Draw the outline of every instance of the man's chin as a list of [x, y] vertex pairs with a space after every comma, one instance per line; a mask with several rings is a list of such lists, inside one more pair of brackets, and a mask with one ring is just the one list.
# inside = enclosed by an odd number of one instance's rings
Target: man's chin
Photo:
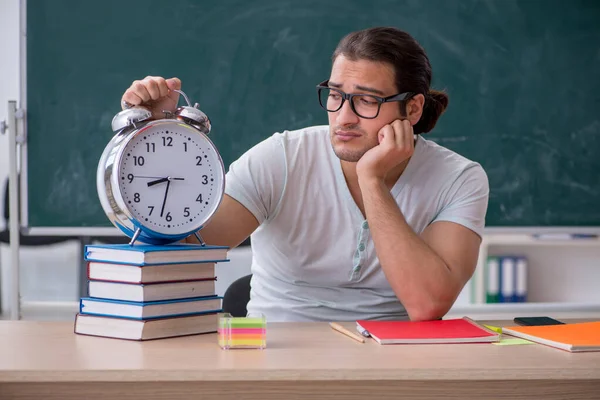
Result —
[[366, 151], [353, 150], [343, 149], [338, 146], [333, 145], [333, 150], [335, 154], [340, 160], [348, 162], [352, 162], [354, 163], [359, 161], [361, 157], [365, 154]]

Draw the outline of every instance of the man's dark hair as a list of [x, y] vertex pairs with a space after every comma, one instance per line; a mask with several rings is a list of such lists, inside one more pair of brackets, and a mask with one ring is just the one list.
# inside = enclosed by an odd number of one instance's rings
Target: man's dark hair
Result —
[[[387, 63], [393, 67], [395, 74], [395, 82], [398, 93], [408, 92], [424, 94], [425, 100], [423, 113], [418, 123], [413, 127], [416, 134], [429, 132], [433, 129], [438, 119], [448, 105], [449, 99], [446, 93], [430, 89], [432, 70], [429, 60], [423, 48], [411, 35], [398, 29], [390, 27], [376, 27], [350, 33], [341, 40], [333, 54], [333, 62], [340, 54], [352, 61], [365, 59], [370, 61]], [[404, 101], [400, 105], [404, 107]]]

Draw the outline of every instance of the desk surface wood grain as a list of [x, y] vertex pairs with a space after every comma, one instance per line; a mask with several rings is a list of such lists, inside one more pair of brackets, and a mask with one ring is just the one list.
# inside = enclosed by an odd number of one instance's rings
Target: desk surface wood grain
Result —
[[[575, 354], [540, 345], [497, 346], [492, 344], [418, 345], [380, 345], [371, 339], [361, 344], [330, 328], [327, 323], [269, 323], [267, 330], [267, 350], [222, 350], [218, 347], [216, 334], [210, 334], [143, 342], [128, 341], [73, 334], [73, 322], [0, 321], [0, 393], [9, 394], [8, 398], [26, 398], [38, 396], [45, 398], [132, 398], [186, 398], [191, 394], [202, 394], [202, 398], [294, 399], [315, 396], [325, 399], [342, 397], [346, 399], [387, 398], [451, 399], [472, 397], [483, 398], [525, 398], [530, 397], [582, 399], [600, 397], [600, 352]], [[343, 323], [347, 328], [354, 329], [354, 323]]]

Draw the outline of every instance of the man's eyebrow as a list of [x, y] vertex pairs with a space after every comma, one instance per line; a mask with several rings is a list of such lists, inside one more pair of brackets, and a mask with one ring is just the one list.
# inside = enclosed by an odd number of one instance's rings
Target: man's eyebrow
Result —
[[377, 94], [381, 96], [384, 96], [384, 92], [380, 90], [374, 88], [358, 85], [357, 84], [356, 89], [358, 89], [364, 91], [373, 93]]
[[[355, 88], [364, 92], [368, 92], [380, 95], [381, 96], [385, 96], [385, 94], [383, 91], [373, 88], [365, 86], [360, 85], [356, 85]], [[328, 86], [335, 88], [339, 88], [343, 85], [342, 84], [329, 81]]]

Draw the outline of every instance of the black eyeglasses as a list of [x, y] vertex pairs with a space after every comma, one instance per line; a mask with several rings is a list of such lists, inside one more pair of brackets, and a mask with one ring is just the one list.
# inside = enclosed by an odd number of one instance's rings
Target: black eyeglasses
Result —
[[377, 117], [381, 108], [381, 104], [389, 102], [403, 101], [415, 95], [411, 92], [407, 92], [386, 97], [382, 97], [366, 94], [349, 94], [337, 89], [328, 87], [328, 79], [317, 85], [319, 101], [321, 107], [329, 112], [335, 112], [341, 109], [345, 100], [349, 100], [352, 111], [361, 118], [369, 119], [373, 119]]

